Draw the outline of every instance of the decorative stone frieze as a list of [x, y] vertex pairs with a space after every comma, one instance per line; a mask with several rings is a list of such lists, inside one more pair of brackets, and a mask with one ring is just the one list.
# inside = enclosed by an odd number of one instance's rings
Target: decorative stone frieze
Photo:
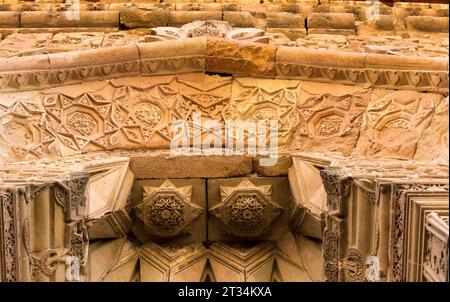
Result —
[[0, 0], [0, 281], [72, 282], [77, 281], [273, 282], [308, 281], [368, 282], [448, 281], [448, 66], [448, 5], [409, 2], [377, 3], [376, 12], [368, 1], [265, 0], [167, 1], [81, 1], [78, 5], [45, 1]]

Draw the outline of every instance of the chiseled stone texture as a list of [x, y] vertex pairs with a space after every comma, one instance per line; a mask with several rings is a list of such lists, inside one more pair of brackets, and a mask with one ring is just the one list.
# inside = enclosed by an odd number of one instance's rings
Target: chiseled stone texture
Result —
[[137, 179], [150, 178], [206, 178], [229, 177], [243, 176], [251, 173], [253, 169], [251, 157], [243, 155], [220, 156], [218, 155], [207, 156], [201, 155], [186, 155], [170, 156], [169, 152], [156, 152], [153, 154], [130, 154], [130, 167], [132, 171]]
[[87, 33], [80, 32], [75, 33], [58, 33], [54, 35], [51, 41], [48, 46], [48, 52], [51, 53], [70, 51], [75, 51], [79, 50], [92, 49], [101, 47], [104, 39], [104, 33], [98, 32], [85, 32]]
[[197, 242], [202, 242], [206, 240], [206, 209], [207, 205], [206, 198], [206, 185], [204, 179], [146, 179], [135, 181], [130, 194], [131, 202], [134, 208], [134, 212], [137, 217], [132, 227], [133, 234], [142, 242], [152, 240], [163, 243], [169, 241], [178, 244], [183, 244]]
[[449, 33], [449, 17], [424, 16], [408, 16], [405, 21], [409, 36], [414, 37], [428, 36], [431, 34], [435, 36], [441, 36], [448, 37]]
[[0, 42], [0, 57], [7, 57], [27, 55], [33, 55], [37, 54], [44, 53], [46, 47], [51, 40], [53, 35], [50, 33], [23, 34], [22, 34], [14, 33], [7, 36]]
[[208, 226], [208, 239], [214, 241], [234, 241], [244, 238], [253, 240], [270, 239], [272, 240], [280, 237], [288, 230], [289, 206], [290, 198], [288, 192], [290, 192], [289, 183], [287, 177], [251, 177], [247, 178], [208, 179], [207, 183], [208, 187], [208, 209], [209, 213]]
[[200, 113], [203, 120], [213, 120], [223, 124], [229, 118], [230, 112], [230, 106], [232, 83], [232, 77], [216, 75], [209, 75], [202, 73], [190, 73], [188, 74], [181, 74], [177, 76], [178, 89], [181, 96], [177, 105], [176, 109], [182, 119], [188, 121], [192, 121], [193, 113]]
[[120, 23], [130, 29], [137, 28], [165, 26], [169, 23], [169, 10], [164, 9], [157, 7], [153, 4], [145, 3], [140, 3], [137, 5], [130, 6], [125, 3], [113, 3], [109, 5], [109, 10], [116, 10], [120, 12]]
[[433, 161], [438, 161], [448, 165], [449, 161], [449, 97], [446, 97], [437, 107], [431, 120], [430, 126], [424, 131], [422, 136], [418, 142], [417, 148], [414, 159], [418, 160]]
[[308, 15], [307, 19], [308, 33], [315, 34], [330, 34], [351, 35], [355, 35], [355, 18], [353, 14], [349, 13], [315, 13]]
[[241, 42], [237, 43], [229, 40], [224, 39], [208, 38], [207, 43], [206, 69], [211, 72], [228, 73], [238, 75], [247, 75], [258, 74], [262, 76], [275, 76], [275, 62], [277, 47], [272, 45], [267, 45], [255, 43], [249, 43]]
[[322, 151], [341, 152], [348, 155], [352, 152], [358, 138], [363, 113], [366, 109], [370, 97], [371, 89], [363, 88], [356, 86], [350, 86], [311, 82], [302, 82], [300, 95], [297, 104], [298, 123], [296, 127], [293, 142], [289, 148], [302, 151]]
[[425, 130], [430, 124], [434, 111], [442, 99], [441, 95], [429, 93], [422, 93], [411, 91], [395, 91], [379, 89], [375, 89], [373, 93], [361, 125], [360, 136], [355, 149], [353, 153], [368, 156], [385, 156], [390, 158], [407, 159], [413, 159], [417, 147], [417, 143]]
[[263, 156], [255, 156], [253, 159], [253, 164], [255, 172], [260, 176], [284, 176], [288, 175], [288, 171], [292, 164], [292, 159], [290, 155], [282, 153], [278, 155], [277, 160], [275, 165], [266, 166], [262, 165], [260, 160], [268, 157]]
[[144, 43], [138, 44], [142, 67], [142, 75], [155, 75], [181, 73], [185, 73], [203, 71], [205, 70], [206, 41], [206, 37], [200, 37], [176, 41], [166, 41], [154, 43]]
[[265, 120], [267, 129], [270, 121], [278, 121], [278, 144], [281, 146], [288, 144], [292, 138], [292, 134], [297, 122], [296, 105], [299, 92], [299, 81], [291, 80], [259, 79], [245, 77], [241, 78], [237, 78], [233, 81], [231, 113], [232, 119], [244, 121], [252, 121]]
[[105, 34], [102, 45], [102, 47], [107, 47], [124, 45], [140, 43], [145, 41], [145, 36], [150, 34], [150, 29], [134, 29], [130, 30], [116, 32], [113, 32]]

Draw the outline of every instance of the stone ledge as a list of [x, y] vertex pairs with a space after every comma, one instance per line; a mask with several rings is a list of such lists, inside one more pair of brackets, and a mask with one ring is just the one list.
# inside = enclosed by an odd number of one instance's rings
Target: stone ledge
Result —
[[[103, 72], [81, 76], [81, 80], [109, 78], [134, 75], [153, 75], [187, 73], [196, 71], [222, 73], [237, 75], [249, 75], [257, 77], [306, 79], [315, 81], [336, 82], [347, 84], [368, 84], [376, 87], [446, 92], [448, 87], [448, 58], [437, 58], [372, 54], [326, 50], [319, 50], [246, 42], [238, 42], [230, 40], [213, 38], [194, 38], [185, 40], [144, 43], [133, 45], [108, 47], [92, 50], [78, 51], [48, 55], [50, 66], [49, 71], [64, 72], [68, 69], [102, 68]], [[37, 70], [46, 70], [49, 66], [42, 63], [43, 55], [20, 58], [2, 59], [0, 65], [0, 77], [15, 77], [17, 71], [32, 73]], [[30, 87], [8, 88], [3, 81], [2, 91], [21, 89], [38, 89], [48, 87], [49, 83]], [[121, 65], [119, 73], [112, 72], [114, 65]], [[58, 81], [51, 85], [64, 85], [69, 83]], [[42, 62], [32, 64], [28, 62]]]

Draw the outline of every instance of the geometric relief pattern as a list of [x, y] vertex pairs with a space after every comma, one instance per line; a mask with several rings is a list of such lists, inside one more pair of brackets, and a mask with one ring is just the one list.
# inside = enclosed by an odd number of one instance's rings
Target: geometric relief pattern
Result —
[[13, 100], [10, 105], [0, 104], [0, 147], [3, 157], [9, 157], [18, 160], [26, 160], [40, 157], [44, 154], [58, 155], [57, 148], [55, 144], [55, 138], [47, 129], [47, 125], [44, 119], [45, 113], [44, 109], [33, 100], [24, 101]]
[[413, 159], [417, 144], [424, 131], [429, 126], [434, 111], [441, 101], [442, 96], [430, 93], [423, 93], [408, 91], [397, 91], [375, 90], [363, 119], [360, 138], [354, 152], [367, 156], [375, 155], [401, 159]]
[[87, 152], [85, 151], [135, 147], [152, 145], [159, 147], [168, 146], [169, 136], [167, 126], [170, 115], [169, 110], [177, 99], [176, 84], [173, 77], [161, 77], [148, 80], [137, 78], [132, 78], [120, 80], [112, 80], [103, 87], [92, 92], [83, 91], [79, 92], [75, 87], [67, 87], [68, 94], [63, 92], [44, 94], [44, 105], [48, 115], [48, 121], [53, 131], [58, 137], [64, 147], [76, 151]]
[[265, 121], [268, 128], [272, 119], [278, 122], [278, 142], [280, 146], [286, 145], [292, 138], [292, 133], [298, 121], [295, 109], [298, 93], [299, 81], [259, 79], [249, 78], [238, 78], [234, 80], [232, 91], [232, 119], [243, 121], [249, 120], [254, 121]]
[[283, 209], [278, 205], [272, 201], [271, 195], [272, 185], [265, 185], [257, 186], [250, 181], [246, 179], [239, 184], [233, 187], [220, 187], [221, 202], [211, 207], [209, 211], [226, 226], [226, 230], [236, 237], [253, 238], [261, 236], [266, 229], [270, 226], [274, 219], [280, 215]]
[[356, 143], [363, 113], [367, 106], [370, 95], [370, 89], [360, 89], [350, 88], [342, 85], [324, 84], [320, 84], [303, 82], [300, 97], [297, 108], [299, 123], [298, 123], [291, 148], [297, 150], [320, 151], [337, 151], [349, 154], [353, 149]]
[[160, 245], [150, 242], [144, 244], [140, 249], [140, 273], [141, 281], [159, 282], [163, 281], [188, 282], [240, 282], [247, 281], [251, 282], [260, 281], [266, 282], [293, 281], [311, 281], [304, 267], [299, 259], [294, 259], [284, 251], [285, 247], [274, 241], [264, 241], [257, 243], [247, 243], [243, 242], [229, 243], [215, 242], [207, 248], [201, 244], [195, 244], [184, 246], [175, 246], [170, 244]]
[[[0, 143], [3, 158], [30, 159], [47, 155], [68, 155], [93, 151], [120, 149], [128, 149], [144, 147], [156, 149], [169, 149], [171, 135], [169, 126], [171, 122], [182, 119], [192, 123], [192, 113], [196, 112], [201, 113], [203, 119], [213, 120], [221, 124], [231, 116], [229, 112], [231, 88], [231, 77], [211, 76], [200, 73], [175, 76], [131, 77], [57, 87], [27, 94], [17, 100], [17, 95], [5, 97], [0, 106]], [[204, 135], [209, 135], [211, 131], [205, 131]]]
[[422, 136], [418, 142], [417, 148], [414, 159], [426, 161], [431, 160], [438, 160], [448, 165], [449, 161], [449, 98], [448, 96], [440, 102], [435, 111], [431, 120], [430, 126], [424, 131]]
[[426, 216], [426, 223], [425, 227], [427, 232], [426, 255], [423, 270], [424, 279], [429, 282], [448, 282], [448, 254], [449, 222], [448, 215], [438, 215], [435, 211]]
[[204, 209], [196, 205], [191, 202], [192, 186], [176, 187], [170, 180], [165, 180], [161, 186], [157, 187], [143, 186], [144, 193], [143, 202], [136, 206], [136, 215], [144, 224], [147, 229], [151, 232], [162, 238], [173, 237], [183, 233], [188, 225], [202, 213], [204, 212]]
[[224, 77], [217, 75], [206, 75], [202, 73], [197, 73], [193, 74], [179, 75], [177, 77], [178, 86], [181, 96], [177, 109], [181, 117], [185, 120], [192, 121], [192, 113], [195, 112], [201, 113], [202, 118], [216, 121], [222, 123], [227, 119], [229, 119], [229, 108], [231, 89], [231, 77]]

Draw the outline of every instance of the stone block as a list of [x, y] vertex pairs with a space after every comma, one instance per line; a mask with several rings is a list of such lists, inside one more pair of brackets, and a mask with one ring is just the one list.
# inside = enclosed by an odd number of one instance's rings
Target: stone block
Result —
[[247, 178], [209, 179], [207, 184], [208, 188], [208, 209], [209, 213], [208, 226], [208, 239], [214, 241], [238, 241], [243, 239], [254, 240], [272, 240], [281, 237], [288, 228], [287, 222], [289, 215], [289, 196], [285, 193], [289, 191], [289, 184], [286, 177], [253, 177]]
[[172, 156], [168, 153], [158, 153], [150, 154], [130, 154], [131, 163], [130, 167], [136, 178], [140, 179], [147, 178], [206, 178], [229, 177], [233, 177], [246, 175], [252, 173], [252, 158], [244, 155], [222, 156], [208, 156], [196, 155]]
[[262, 44], [256, 43], [236, 42], [223, 39], [218, 39], [208, 38], [207, 49], [206, 70], [212, 72], [227, 73], [237, 75], [257, 75], [267, 77], [275, 76], [275, 71], [274, 66], [277, 48], [276, 46]]

